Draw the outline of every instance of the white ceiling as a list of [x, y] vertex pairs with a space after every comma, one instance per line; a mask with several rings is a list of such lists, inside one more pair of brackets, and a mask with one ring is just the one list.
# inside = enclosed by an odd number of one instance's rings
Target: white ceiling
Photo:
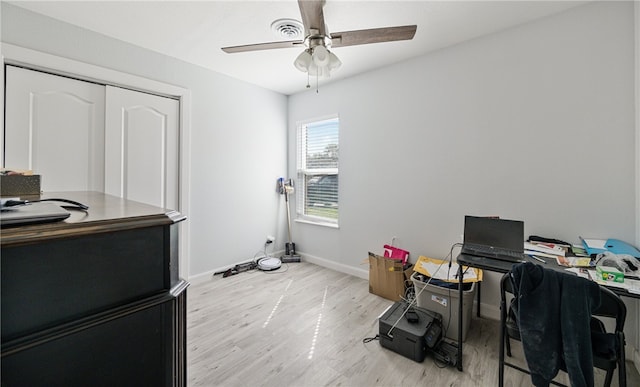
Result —
[[[288, 95], [304, 90], [307, 83], [307, 76], [296, 69], [292, 63], [301, 50], [297, 48], [229, 54], [223, 52], [220, 47], [284, 40], [271, 31], [271, 24], [275, 19], [290, 18], [301, 20], [296, 0], [236, 1], [72, 1], [68, 2], [48, 1], [17, 1], [12, 4], [173, 57]], [[417, 1], [327, 0], [324, 11], [328, 31], [343, 31], [413, 24], [418, 26], [414, 40], [336, 48], [332, 50], [344, 64], [327, 81], [320, 80], [320, 85], [424, 54], [432, 51], [546, 16], [585, 3], [584, 1]]]

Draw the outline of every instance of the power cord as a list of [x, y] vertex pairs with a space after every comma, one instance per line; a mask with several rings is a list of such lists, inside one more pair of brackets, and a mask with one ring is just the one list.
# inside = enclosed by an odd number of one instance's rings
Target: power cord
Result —
[[90, 208], [88, 206], [79, 202], [67, 199], [61, 198], [46, 198], [48, 199], [30, 200], [9, 199], [2, 202], [2, 207], [13, 207], [27, 205], [33, 203], [51, 201], [65, 203], [68, 205], [62, 205], [63, 208], [68, 209], [74, 209], [86, 211]]
[[[254, 254], [254, 261], [257, 265], [262, 259], [272, 258], [267, 252], [267, 246], [273, 243], [273, 239], [269, 239], [272, 237], [268, 237], [265, 243], [262, 251], [259, 251]], [[258, 257], [258, 253], [259, 254], [262, 253], [262, 257]]]
[[444, 260], [438, 267], [431, 277], [430, 276], [428, 280], [419, 292], [417, 293], [412, 301], [410, 301], [408, 305], [403, 312], [392, 326], [387, 333], [387, 337], [393, 338], [392, 332], [393, 330], [406, 314], [412, 306], [416, 303], [418, 298], [422, 292], [426, 289], [427, 286], [440, 269], [445, 262]]
[[[463, 244], [458, 242], [453, 244], [450, 249], [449, 254], [445, 258], [446, 261], [448, 259], [449, 262], [447, 274], [447, 279], [451, 278], [450, 277], [450, 272], [452, 265], [452, 259], [453, 251], [455, 247], [462, 247]], [[448, 316], [447, 325], [443, 331], [443, 336], [445, 336], [449, 328], [451, 323], [452, 311], [452, 303], [448, 303]], [[452, 299], [451, 292], [451, 287], [448, 287], [448, 296], [450, 300]], [[458, 302], [462, 302], [462, 300], [458, 300]], [[457, 273], [456, 276], [457, 278]]]
[[379, 334], [375, 334], [377, 335], [374, 337], [369, 337], [365, 338], [362, 340], [364, 344], [368, 343], [372, 341], [379, 340], [380, 338]]
[[[273, 243], [273, 239], [268, 238], [264, 245], [263, 249], [255, 253], [253, 258], [251, 261], [235, 265], [234, 267], [224, 270], [213, 273], [213, 276], [221, 274], [224, 279], [229, 276], [238, 274], [242, 272], [255, 273], [261, 260], [269, 258], [273, 258], [267, 252], [267, 246]], [[268, 271], [260, 270], [267, 274], [271, 274], [286, 273], [289, 268], [288, 264], [285, 264], [285, 270], [272, 270]]]

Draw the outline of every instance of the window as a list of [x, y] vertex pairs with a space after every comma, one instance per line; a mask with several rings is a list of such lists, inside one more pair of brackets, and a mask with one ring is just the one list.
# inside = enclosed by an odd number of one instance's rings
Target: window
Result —
[[338, 191], [339, 131], [339, 122], [338, 117], [325, 120], [303, 123], [298, 126], [297, 139], [297, 210], [298, 218], [321, 223], [338, 223], [339, 205]]

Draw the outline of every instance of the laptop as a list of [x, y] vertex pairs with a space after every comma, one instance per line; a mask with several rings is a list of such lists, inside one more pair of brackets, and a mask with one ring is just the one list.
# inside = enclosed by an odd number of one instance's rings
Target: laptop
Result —
[[58, 205], [48, 202], [35, 202], [30, 204], [7, 207], [2, 207], [0, 213], [0, 227], [25, 225], [28, 224], [54, 222], [63, 220], [69, 217], [70, 213], [66, 210]]
[[524, 247], [524, 222], [520, 221], [486, 217], [467, 216], [465, 218], [462, 254], [496, 259], [511, 262], [525, 262]]

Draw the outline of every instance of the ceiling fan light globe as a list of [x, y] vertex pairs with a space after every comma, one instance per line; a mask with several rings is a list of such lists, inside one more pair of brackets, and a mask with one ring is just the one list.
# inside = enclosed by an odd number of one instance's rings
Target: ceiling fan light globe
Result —
[[341, 65], [342, 63], [334, 53], [330, 52], [329, 57], [329, 66], [328, 66], [330, 70], [336, 70], [341, 67]]
[[309, 66], [308, 68], [308, 72], [310, 76], [318, 76], [320, 75], [318, 66], [314, 65], [316, 64], [312, 62]]
[[326, 78], [330, 76], [330, 71], [329, 67], [324, 67], [316, 66], [315, 63], [311, 63], [311, 64], [308, 70], [309, 75], [315, 77], [322, 78]]
[[306, 72], [308, 71], [309, 67], [312, 63], [312, 57], [310, 53], [306, 50], [305, 50], [298, 56], [294, 62], [294, 65], [299, 71]]
[[313, 62], [319, 67], [324, 67], [328, 65], [330, 60], [329, 57], [329, 51], [323, 46], [316, 46], [313, 50], [312, 59], [313, 57]]
[[330, 76], [330, 68], [328, 67], [322, 67], [320, 73], [320, 77], [325, 78], [329, 78]]

